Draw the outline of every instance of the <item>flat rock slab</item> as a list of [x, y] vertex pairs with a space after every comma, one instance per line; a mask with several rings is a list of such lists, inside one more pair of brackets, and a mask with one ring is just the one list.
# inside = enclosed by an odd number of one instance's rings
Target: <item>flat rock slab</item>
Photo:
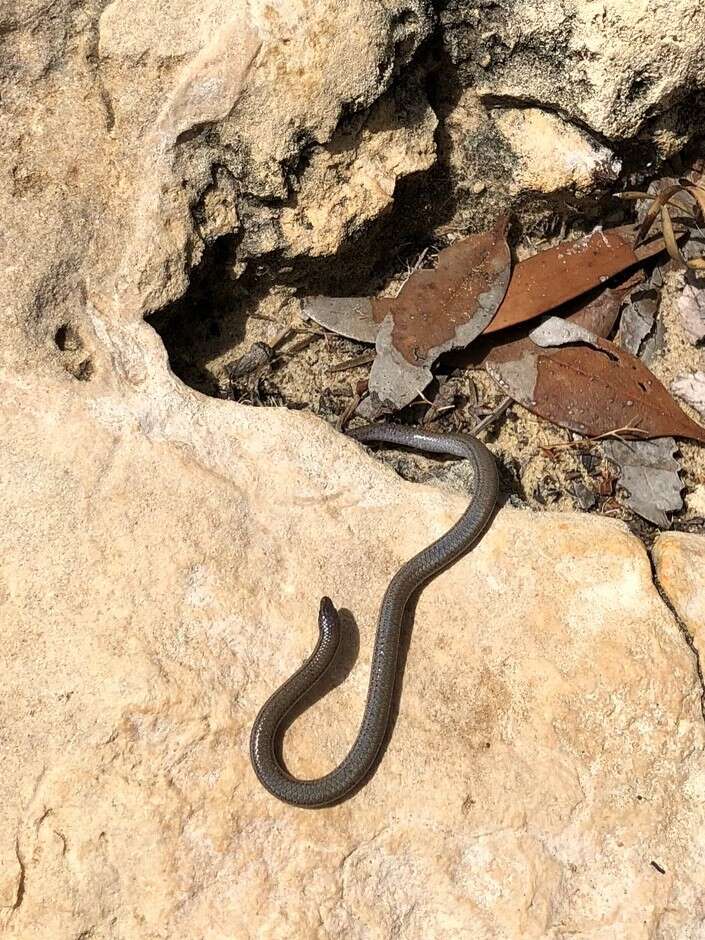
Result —
[[700, 937], [705, 897], [704, 727], [695, 657], [655, 588], [644, 548], [618, 523], [582, 515], [550, 515], [503, 509], [478, 548], [427, 587], [417, 606], [396, 728], [377, 774], [354, 798], [335, 808], [307, 812], [277, 803], [256, 782], [247, 754], [250, 726], [263, 699], [307, 656], [315, 641], [317, 604], [323, 592], [353, 612], [360, 629], [359, 657], [349, 677], [295, 722], [284, 749], [295, 774], [322, 774], [340, 760], [353, 740], [363, 707], [374, 626], [381, 596], [396, 568], [450, 525], [466, 503], [462, 496], [407, 483], [315, 418], [274, 409], [249, 409], [195, 395], [172, 378], [153, 332], [143, 326], [108, 329], [94, 316], [111, 360], [86, 383], [47, 372], [40, 382], [8, 369], [2, 373], [0, 476], [0, 618], [3, 624], [0, 774], [0, 914], [7, 938], [325, 937]]

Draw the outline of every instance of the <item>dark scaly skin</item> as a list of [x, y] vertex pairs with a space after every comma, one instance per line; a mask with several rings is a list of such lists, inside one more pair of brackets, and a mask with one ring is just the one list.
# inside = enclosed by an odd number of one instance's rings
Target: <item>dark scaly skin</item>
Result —
[[341, 630], [338, 614], [331, 600], [325, 596], [321, 601], [319, 616], [319, 639], [312, 656], [268, 700], [261, 709], [252, 729], [250, 751], [252, 764], [260, 782], [275, 797], [294, 806], [314, 808], [336, 803], [349, 794], [365, 779], [377, 757], [386, 734], [394, 691], [403, 614], [410, 597], [431, 577], [453, 562], [476, 542], [485, 530], [494, 512], [498, 491], [498, 478], [494, 457], [481, 442], [467, 435], [438, 433], [392, 424], [381, 424], [350, 431], [349, 436], [362, 443], [381, 442], [429, 452], [446, 454], [470, 460], [475, 471], [475, 493], [466, 511], [448, 532], [405, 564], [394, 577], [384, 595], [378, 620], [366, 706], [357, 738], [348, 754], [333, 771], [317, 779], [301, 780], [290, 775], [278, 760], [275, 746], [281, 726], [299, 700], [320, 680], [334, 660], [340, 642]]

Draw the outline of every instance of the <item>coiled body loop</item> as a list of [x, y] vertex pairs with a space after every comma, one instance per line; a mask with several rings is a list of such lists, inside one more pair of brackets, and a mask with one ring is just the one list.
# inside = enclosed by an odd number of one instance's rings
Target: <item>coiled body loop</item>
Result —
[[444, 535], [405, 564], [393, 578], [383, 597], [376, 632], [367, 699], [359, 732], [350, 752], [334, 770], [318, 779], [300, 780], [289, 774], [278, 759], [276, 745], [281, 727], [298, 702], [324, 675], [334, 660], [340, 642], [341, 630], [338, 614], [331, 600], [325, 596], [321, 601], [319, 616], [319, 640], [311, 656], [268, 700], [261, 709], [252, 729], [250, 751], [252, 764], [259, 780], [267, 790], [282, 801], [301, 807], [319, 807], [338, 802], [363, 782], [377, 758], [387, 730], [394, 692], [403, 615], [410, 597], [432, 576], [453, 562], [479, 539], [492, 518], [498, 494], [498, 478], [494, 457], [480, 441], [465, 434], [439, 433], [393, 424], [381, 424], [350, 431], [348, 435], [363, 443], [381, 442], [471, 460], [475, 475], [475, 493], [469, 506], [455, 525]]

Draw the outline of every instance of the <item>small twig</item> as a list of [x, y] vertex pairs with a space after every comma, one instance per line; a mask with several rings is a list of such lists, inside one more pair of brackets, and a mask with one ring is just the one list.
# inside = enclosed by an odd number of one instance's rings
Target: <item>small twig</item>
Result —
[[275, 350], [279, 347], [289, 338], [293, 331], [292, 327], [286, 325], [280, 330], [272, 341], [268, 344], [271, 349]]
[[433, 402], [428, 399], [423, 393], [424, 392], [419, 392], [414, 400], [410, 403], [410, 407], [423, 404], [427, 405], [432, 408]]
[[508, 396], [500, 402], [500, 404], [487, 416], [478, 423], [475, 427], [471, 429], [470, 434], [476, 436], [495, 422], [498, 418], [502, 416], [515, 401], [512, 397]]
[[323, 337], [328, 337], [336, 335], [331, 331], [319, 326], [315, 328], [305, 326], [291, 327], [293, 333], [308, 334], [314, 334]]
[[368, 390], [367, 382], [363, 380], [357, 384], [356, 392], [354, 397], [348, 405], [338, 421], [338, 429], [344, 431], [347, 424], [350, 421]]
[[270, 365], [277, 364], [304, 350], [318, 339], [325, 338], [326, 334], [319, 332], [311, 333], [288, 349], [285, 350], [271, 360]]
[[424, 416], [421, 423], [424, 425], [432, 424], [439, 416], [447, 412], [455, 410], [458, 406], [454, 403], [437, 406], [434, 404], [427, 412]]
[[593, 443], [609, 438], [616, 438], [626, 444], [628, 440], [620, 436], [626, 432], [633, 434], [641, 434], [645, 436], [639, 440], [648, 439], [651, 435], [648, 431], [628, 425], [624, 427], [619, 428], [593, 436], [587, 436], [580, 440], [564, 442], [557, 442], [553, 444], [542, 445], [540, 449], [546, 451], [552, 451], [563, 449], [578, 448], [588, 446]]
[[402, 282], [397, 289], [394, 298], [398, 297], [408, 281], [415, 272], [420, 269], [431, 247], [427, 246], [420, 254], [413, 266], [409, 268]]
[[248, 318], [251, 319], [262, 320], [274, 323], [278, 322], [274, 317], [258, 312], [248, 313]]
[[[654, 201], [658, 200], [660, 194], [655, 194], [639, 191], [628, 191], [615, 194], [617, 198], [626, 201]], [[692, 207], [687, 205], [679, 200], [670, 197], [665, 204], [670, 204], [683, 211], [692, 217], [694, 214]]]
[[336, 373], [346, 371], [354, 368], [372, 363], [376, 356], [376, 351], [369, 351], [347, 360], [341, 363], [329, 367], [327, 371], [330, 373]]

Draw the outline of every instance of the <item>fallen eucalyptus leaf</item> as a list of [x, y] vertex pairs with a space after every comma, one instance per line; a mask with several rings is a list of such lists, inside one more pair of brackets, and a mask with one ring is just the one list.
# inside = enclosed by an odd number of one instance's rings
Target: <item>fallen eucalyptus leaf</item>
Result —
[[[690, 419], [679, 407], [666, 389], [638, 358], [594, 334], [580, 329], [578, 344], [542, 347], [529, 338], [495, 349], [485, 362], [486, 369], [508, 395], [535, 413], [558, 425], [588, 436], [602, 436], [619, 430], [624, 436], [653, 437], [674, 436], [691, 438], [705, 443], [705, 429]], [[565, 321], [551, 318], [539, 329], [538, 336], [557, 335], [565, 340]]]
[[671, 525], [666, 513], [682, 510], [683, 504], [681, 494], [683, 487], [679, 474], [681, 466], [674, 456], [677, 450], [675, 440], [669, 436], [651, 441], [626, 441], [614, 440], [603, 442], [604, 453], [620, 470], [620, 485], [627, 493], [623, 500], [625, 504], [639, 515], [661, 528], [667, 528]]
[[[615, 275], [666, 250], [663, 239], [656, 238], [634, 250], [632, 243], [638, 228], [629, 225], [606, 231], [598, 231], [580, 239], [573, 239], [521, 261], [514, 266], [506, 293], [494, 317], [484, 330], [487, 335], [535, 318], [593, 290]], [[333, 332], [364, 343], [374, 343], [382, 321], [386, 315], [385, 298], [311, 296], [303, 298], [303, 309], [306, 316]], [[464, 239], [444, 251], [449, 251], [472, 240]], [[432, 281], [435, 271], [424, 271], [424, 277]]]
[[662, 238], [656, 238], [635, 249], [631, 243], [636, 235], [637, 227], [629, 225], [605, 231], [599, 230], [586, 237], [565, 242], [554, 248], [543, 251], [515, 265], [506, 295], [496, 315], [485, 331], [489, 334], [538, 317], [602, 285], [612, 277], [664, 251], [666, 246]]
[[[649, 232], [655, 231], [663, 237], [669, 255], [678, 266], [686, 267], [693, 271], [705, 271], [705, 258], [688, 249], [683, 250], [682, 243], [698, 219], [705, 220], [705, 193], [698, 175], [691, 172], [688, 178], [677, 180], [673, 178], [663, 178], [652, 183], [647, 192], [631, 192], [619, 194], [622, 199], [635, 200], [642, 203], [638, 210], [638, 216], [641, 222], [635, 242], [637, 248]], [[678, 213], [679, 232], [675, 232], [671, 212]]]
[[679, 375], [671, 384], [671, 391], [694, 408], [705, 418], [705, 372], [701, 371], [695, 373]]
[[[599, 336], [606, 337], [611, 333], [616, 322], [625, 296], [643, 280], [642, 272], [636, 272], [632, 277], [617, 287], [604, 288], [601, 292], [586, 301], [582, 297], [562, 309], [569, 311], [562, 319], [570, 323], [576, 324]], [[494, 360], [502, 362], [510, 358], [521, 358], [523, 351], [535, 350], [535, 345], [528, 335], [520, 339], [504, 340], [493, 337], [493, 346], [481, 349], [473, 356], [474, 346], [466, 356], [458, 355], [452, 357], [452, 364], [460, 366], [470, 365], [477, 367]]]
[[436, 269], [413, 272], [396, 298], [375, 298], [372, 302], [374, 315], [381, 323], [376, 339], [377, 354], [369, 376], [369, 395], [357, 411], [371, 419], [383, 412], [398, 410], [413, 400], [432, 380], [431, 367], [442, 353], [466, 346], [482, 332], [494, 315], [505, 294], [511, 273], [511, 257], [506, 238], [507, 221], [503, 218], [492, 231], [458, 241], [439, 254]]
[[320, 325], [342, 336], [364, 343], [374, 344], [380, 324], [374, 319], [371, 299], [364, 297], [340, 297], [310, 296], [303, 299], [303, 312], [306, 317], [312, 319]]

